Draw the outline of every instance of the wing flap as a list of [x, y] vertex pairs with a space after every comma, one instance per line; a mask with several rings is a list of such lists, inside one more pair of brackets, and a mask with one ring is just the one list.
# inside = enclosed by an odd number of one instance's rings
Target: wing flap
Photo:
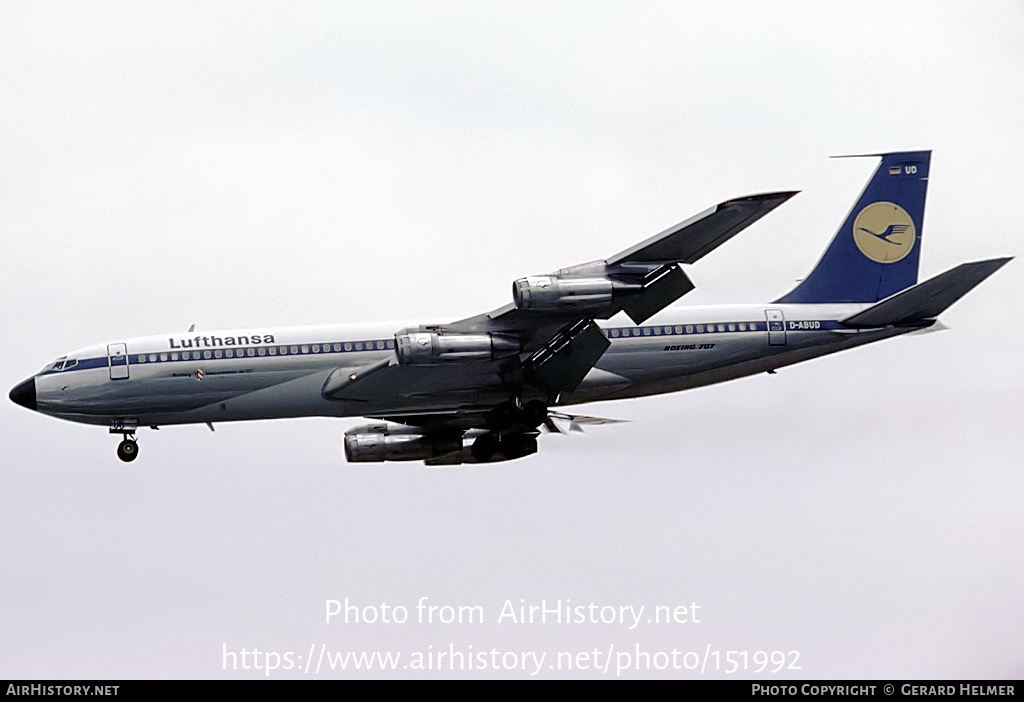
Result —
[[553, 395], [558, 393], [571, 391], [577, 387], [611, 343], [593, 320], [585, 320], [578, 323], [556, 335], [552, 341], [533, 355], [525, 364], [526, 376], [531, 384], [544, 390]]
[[676, 263], [658, 269], [651, 275], [649, 280], [645, 280], [643, 293], [623, 300], [621, 306], [624, 312], [637, 324], [641, 324], [655, 314], [687, 293], [693, 290], [695, 286], [683, 270]]

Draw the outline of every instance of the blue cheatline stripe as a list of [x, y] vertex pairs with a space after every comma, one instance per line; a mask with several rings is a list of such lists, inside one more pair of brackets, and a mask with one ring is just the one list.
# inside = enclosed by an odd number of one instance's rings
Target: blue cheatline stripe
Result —
[[[337, 342], [290, 344], [279, 344], [256, 346], [205, 348], [155, 352], [142, 354], [128, 352], [129, 365], [146, 365], [154, 363], [171, 363], [259, 358], [315, 355], [316, 356], [389, 350], [394, 348], [394, 339]], [[44, 371], [40, 375], [66, 373], [108, 366], [108, 356], [78, 360], [76, 365], [63, 371], [51, 369]], [[231, 357], [227, 356], [228, 351], [232, 352]]]
[[[387, 350], [394, 349], [394, 339], [294, 344], [279, 344], [259, 346], [202, 348], [140, 354], [128, 353], [129, 365], [146, 365], [156, 363], [172, 363], [294, 356], [317, 356]], [[719, 322], [696, 324], [609, 328], [602, 330], [609, 339], [644, 338], [717, 334], [737, 334], [767, 331], [767, 323], [763, 321], [753, 322]], [[785, 320], [786, 332], [814, 331], [847, 328], [836, 320]], [[39, 375], [68, 373], [108, 366], [108, 356], [78, 360], [75, 366], [62, 371], [49, 369]]]
[[[718, 334], [737, 334], [768, 331], [766, 322], [720, 322], [697, 324], [675, 325], [661, 325], [637, 327], [617, 327], [604, 330], [606, 336], [611, 339], [622, 338], [647, 338], [663, 336], [678, 336]], [[784, 320], [786, 332], [815, 331], [848, 328], [837, 320]]]
[[716, 322], [712, 323], [676, 325], [660, 325], [637, 327], [620, 327], [605, 329], [605, 335], [609, 338], [629, 338], [659, 336], [681, 336], [716, 333], [743, 333], [761, 331], [767, 331], [766, 322], [729, 322], [721, 323]]

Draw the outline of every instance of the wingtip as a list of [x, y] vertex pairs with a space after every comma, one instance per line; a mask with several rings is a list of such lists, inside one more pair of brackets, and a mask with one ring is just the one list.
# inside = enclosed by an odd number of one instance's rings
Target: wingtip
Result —
[[728, 199], [722, 202], [717, 206], [719, 209], [731, 204], [744, 203], [762, 203], [774, 201], [776, 206], [780, 205], [787, 201], [802, 191], [796, 190], [791, 191], [778, 191], [765, 193], [761, 193]]
[[760, 201], [777, 199], [782, 200], [787, 200], [800, 192], [798, 189], [791, 191], [776, 191], [764, 193], [760, 193], [742, 197], [734, 198], [724, 202], [732, 202]]

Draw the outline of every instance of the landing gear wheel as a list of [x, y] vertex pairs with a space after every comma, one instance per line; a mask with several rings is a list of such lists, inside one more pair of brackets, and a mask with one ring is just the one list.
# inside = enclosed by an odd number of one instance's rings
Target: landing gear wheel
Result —
[[541, 425], [548, 417], [548, 409], [546, 403], [540, 400], [532, 400], [527, 403], [523, 409], [523, 421], [525, 425], [531, 429], [534, 429]]
[[504, 438], [501, 444], [501, 449], [507, 460], [520, 458], [537, 452], [537, 443], [536, 436], [525, 434], [519, 434], [510, 436]]
[[507, 429], [513, 426], [521, 413], [514, 403], [510, 402], [503, 402], [494, 407], [491, 413], [491, 422], [497, 429], [502, 430]]
[[118, 446], [117, 450], [117, 454], [120, 459], [125, 462], [131, 462], [138, 456], [138, 449], [136, 441], [132, 439], [125, 438]]
[[498, 448], [498, 442], [492, 434], [483, 434], [474, 441], [471, 448], [471, 452], [474, 458], [478, 461], [484, 463], [491, 461]]

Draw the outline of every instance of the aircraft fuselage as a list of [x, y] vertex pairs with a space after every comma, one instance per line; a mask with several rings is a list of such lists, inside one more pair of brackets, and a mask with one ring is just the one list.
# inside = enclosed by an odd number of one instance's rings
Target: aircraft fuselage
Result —
[[931, 152], [910, 151], [877, 154], [882, 160], [812, 272], [784, 296], [766, 304], [671, 307], [696, 286], [681, 266], [692, 264], [795, 195], [793, 191], [765, 193], [725, 201], [607, 258], [513, 281], [512, 304], [449, 323], [421, 325], [381, 324], [177, 333], [117, 341], [75, 351], [14, 388], [9, 397], [22, 406], [71, 421], [103, 425], [124, 436], [117, 453], [126, 462], [138, 456], [134, 433], [137, 427], [310, 416], [367, 417], [376, 422], [346, 431], [345, 454], [351, 462], [422, 460], [429, 466], [514, 460], [536, 453], [539, 430], [562, 431], [555, 420], [571, 422], [569, 428], [615, 421], [555, 412], [553, 407], [674, 392], [727, 381], [933, 326], [937, 316], [1010, 260], [1006, 257], [965, 263], [920, 283], [917, 278]]
[[[78, 349], [34, 376], [35, 410], [70, 421], [102, 425], [126, 424], [145, 426], [311, 416], [378, 416], [414, 412], [469, 410], [491, 406], [508, 397], [500, 379], [488, 371], [472, 391], [423, 388], [422, 395], [382, 396], [369, 403], [326, 399], [320, 393], [329, 375], [339, 369], [359, 369], [395, 355], [394, 323], [175, 333], [131, 339]], [[837, 321], [865, 308], [863, 304], [837, 305], [760, 305], [689, 307], [666, 311], [643, 325], [601, 324], [611, 345], [576, 390], [561, 395], [553, 405], [563, 406], [601, 400], [629, 398], [683, 390], [743, 377], [911, 331], [918, 327], [895, 327], [867, 330], [848, 327]]]

